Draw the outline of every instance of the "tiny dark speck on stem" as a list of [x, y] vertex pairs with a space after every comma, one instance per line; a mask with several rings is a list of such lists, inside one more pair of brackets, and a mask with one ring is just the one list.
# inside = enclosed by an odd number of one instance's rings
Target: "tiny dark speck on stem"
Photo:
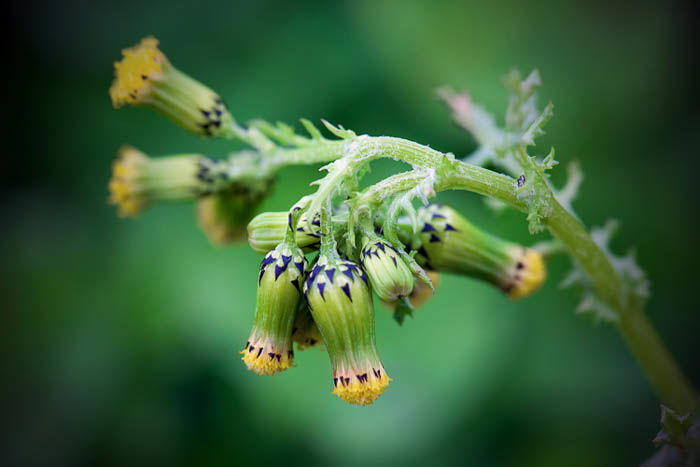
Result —
[[518, 188], [522, 187], [525, 183], [526, 179], [524, 174], [522, 174], [518, 177], [517, 182], [517, 186]]

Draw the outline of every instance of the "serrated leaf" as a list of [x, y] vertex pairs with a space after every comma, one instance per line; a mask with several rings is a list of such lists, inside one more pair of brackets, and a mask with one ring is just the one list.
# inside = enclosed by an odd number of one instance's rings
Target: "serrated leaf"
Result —
[[554, 107], [552, 102], [550, 101], [542, 112], [529, 126], [525, 132], [521, 135], [521, 141], [528, 146], [534, 146], [536, 138], [545, 134], [543, 128], [554, 115]]

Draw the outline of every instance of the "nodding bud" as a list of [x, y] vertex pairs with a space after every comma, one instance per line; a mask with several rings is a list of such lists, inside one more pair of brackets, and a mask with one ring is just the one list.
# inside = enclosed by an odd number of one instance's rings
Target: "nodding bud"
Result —
[[307, 267], [307, 263], [301, 251], [295, 248], [291, 248], [285, 244], [281, 244], [276, 248], [267, 254], [261, 264], [258, 281], [256, 309], [253, 328], [242, 354], [242, 359], [250, 370], [261, 375], [271, 375], [289, 368], [293, 362], [294, 354], [292, 346], [292, 336], [296, 313], [299, 305], [303, 283]]
[[201, 197], [197, 202], [196, 213], [199, 225], [213, 244], [220, 246], [239, 242], [246, 239], [247, 225], [255, 213], [258, 207], [270, 191], [274, 179], [266, 179], [253, 182], [237, 182], [223, 192]]
[[311, 313], [322, 336], [331, 361], [334, 387], [333, 393], [347, 402], [360, 405], [367, 405], [373, 403], [387, 387], [390, 381], [378, 356], [375, 344], [373, 303], [368, 280], [363, 271], [358, 265], [350, 261], [330, 258], [322, 255], [312, 269], [306, 281], [304, 290]]
[[487, 281], [497, 286], [509, 297], [514, 299], [526, 296], [538, 289], [546, 278], [546, 268], [541, 255], [537, 251], [496, 237], [478, 229], [452, 208], [442, 205], [431, 205], [419, 211], [420, 225], [420, 246], [416, 247], [417, 252], [416, 259], [420, 265], [428, 269], [465, 275]]
[[401, 257], [399, 253], [391, 244], [377, 236], [363, 238], [363, 244], [360, 255], [360, 262], [369, 277], [373, 290], [382, 301], [393, 302], [409, 295], [414, 287], [414, 280], [412, 272]]
[[180, 126], [196, 134], [204, 136], [231, 136], [234, 120], [219, 95], [206, 86], [176, 69], [158, 47], [158, 40], [149, 36], [135, 46], [122, 51], [123, 59], [114, 63], [115, 78], [109, 92], [115, 109], [125, 105], [148, 106], [163, 114]]
[[120, 149], [112, 168], [112, 177], [109, 182], [109, 203], [118, 205], [119, 215], [123, 217], [132, 217], [137, 215], [153, 201], [175, 201], [193, 199], [205, 194], [220, 190], [228, 183], [224, 165], [200, 155], [183, 155], [154, 158], [149, 157], [133, 147], [125, 146]]
[[316, 346], [320, 344], [320, 348], [324, 346], [322, 337], [315, 322], [314, 321], [306, 301], [302, 301], [300, 304], [300, 308], [297, 314], [292, 335], [293, 337], [293, 341], [297, 344], [296, 349], [301, 351]]
[[[284, 240], [290, 221], [288, 212], [263, 212], [252, 219], [248, 226], [248, 240], [249, 244], [254, 251], [264, 254], [271, 250], [278, 244]], [[309, 227], [306, 215], [302, 214], [297, 224], [295, 239], [298, 246], [306, 251], [310, 251], [319, 247], [321, 234], [320, 229], [320, 219], [315, 219]]]

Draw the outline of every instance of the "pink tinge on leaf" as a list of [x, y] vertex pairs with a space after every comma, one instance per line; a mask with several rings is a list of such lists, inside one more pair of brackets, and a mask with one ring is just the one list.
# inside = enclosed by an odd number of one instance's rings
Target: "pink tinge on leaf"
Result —
[[467, 93], [462, 93], [453, 95], [448, 101], [448, 103], [453, 112], [458, 115], [468, 113], [470, 109], [471, 102], [470, 97]]

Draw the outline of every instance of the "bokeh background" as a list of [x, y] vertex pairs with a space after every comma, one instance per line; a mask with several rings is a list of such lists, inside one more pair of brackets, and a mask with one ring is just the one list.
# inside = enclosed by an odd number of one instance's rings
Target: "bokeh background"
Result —
[[[455, 127], [432, 91], [443, 83], [471, 91], [474, 98], [501, 116], [507, 100], [499, 79], [512, 67], [540, 69], [544, 82], [541, 98], [555, 102], [557, 112], [537, 150], [555, 146], [560, 161], [580, 160], [586, 177], [576, 209], [588, 225], [600, 225], [611, 216], [623, 221], [614, 245], [619, 252], [634, 246], [654, 285], [648, 313], [692, 380], [700, 382], [698, 358], [697, 138], [698, 130], [697, 6], [672, 2], [562, 2], [558, 1], [432, 2], [387, 1], [319, 2], [215, 1], [211, 2], [31, 0], [6, 4], [4, 113], [6, 117], [2, 171], [2, 316], [1, 453], [5, 465], [409, 465], [635, 465], [652, 454], [659, 414], [657, 402], [614, 329], [574, 315], [578, 297], [557, 287], [569, 266], [565, 257], [552, 260], [549, 281], [539, 293], [521, 302], [510, 302], [486, 284], [447, 276], [433, 300], [400, 328], [383, 308], [377, 310], [378, 347], [394, 382], [376, 404], [367, 408], [350, 407], [332, 395], [327, 355], [315, 349], [297, 354], [298, 367], [275, 377], [260, 377], [246, 371], [237, 353], [246, 340], [254, 310], [256, 269], [261, 258], [243, 245], [221, 249], [211, 246], [195, 225], [192, 205], [159, 205], [135, 220], [120, 220], [105, 202], [111, 161], [120, 144], [129, 143], [153, 155], [197, 151], [223, 156], [232, 144], [197, 139], [146, 109], [112, 110], [107, 91], [120, 49], [155, 34], [173, 63], [223, 94], [239, 121], [260, 117], [293, 123], [299, 118], [326, 119], [363, 133], [403, 136], [460, 155], [475, 149], [472, 139]], [[528, 244], [548, 237], [529, 237], [521, 213], [493, 215], [475, 195], [459, 192], [439, 196], [493, 232]], [[287, 168], [265, 209], [284, 210], [319, 176], [314, 168]], [[374, 164], [374, 180], [396, 169], [389, 163]], [[564, 179], [561, 166], [554, 181]]]

